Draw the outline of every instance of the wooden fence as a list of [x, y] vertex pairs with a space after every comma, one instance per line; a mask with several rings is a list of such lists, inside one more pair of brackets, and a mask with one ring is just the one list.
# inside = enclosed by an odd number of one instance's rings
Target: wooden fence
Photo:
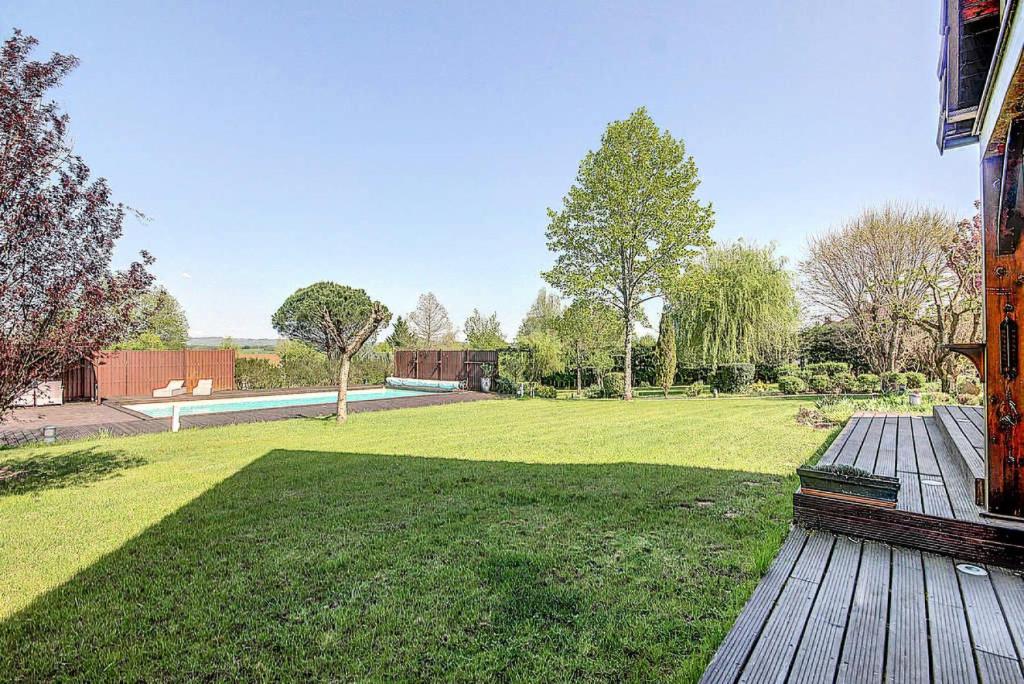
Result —
[[498, 362], [498, 351], [464, 350], [397, 350], [395, 354], [395, 373], [397, 377], [465, 382], [467, 389], [480, 390], [483, 373], [481, 369], [483, 364], [489, 364], [496, 369]]
[[65, 400], [151, 396], [154, 389], [166, 386], [171, 380], [184, 380], [190, 393], [200, 379], [212, 379], [214, 392], [234, 389], [235, 350], [187, 350], [134, 351], [109, 351], [98, 353], [92, 362], [84, 362], [66, 370], [63, 375]]

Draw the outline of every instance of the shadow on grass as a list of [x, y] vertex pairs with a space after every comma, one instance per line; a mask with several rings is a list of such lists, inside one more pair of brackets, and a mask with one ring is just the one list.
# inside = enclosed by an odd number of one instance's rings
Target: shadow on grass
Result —
[[265, 455], [0, 624], [0, 680], [105, 679], [112, 673], [124, 680], [233, 679], [430, 680], [656, 680], [693, 678], [700, 672], [758, 580], [759, 558], [774, 554], [789, 525], [793, 479], [754, 473], [644, 464], [554, 465], [277, 450]]
[[98, 450], [93, 447], [58, 455], [42, 454], [16, 459], [0, 459], [0, 495], [22, 494], [63, 487], [84, 485], [115, 476], [121, 471], [146, 464], [145, 459], [127, 456], [121, 451]]

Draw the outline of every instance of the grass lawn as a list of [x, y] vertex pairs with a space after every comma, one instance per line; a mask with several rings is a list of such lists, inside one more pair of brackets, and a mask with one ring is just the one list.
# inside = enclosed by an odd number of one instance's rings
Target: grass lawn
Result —
[[828, 435], [793, 422], [800, 401], [723, 399], [681, 402], [496, 401], [354, 415], [344, 428], [323, 420], [301, 420], [0, 451], [0, 465], [30, 472], [18, 486], [0, 492], [0, 680], [80, 679], [171, 680], [194, 678], [377, 680], [695, 680], [781, 543], [790, 518], [794, 468], [818, 450]]

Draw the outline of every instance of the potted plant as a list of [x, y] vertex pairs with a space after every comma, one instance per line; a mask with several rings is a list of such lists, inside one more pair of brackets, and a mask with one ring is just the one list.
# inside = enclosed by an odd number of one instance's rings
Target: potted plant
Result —
[[889, 508], [895, 507], [900, 487], [898, 478], [876, 475], [850, 465], [820, 465], [797, 468], [801, 483], [802, 493], [848, 500], [865, 504]]
[[922, 396], [919, 390], [911, 390], [908, 395], [909, 405], [914, 406], [920, 406], [922, 402]]
[[488, 363], [483, 363], [481, 366], [481, 391], [486, 393], [490, 392], [492, 377], [495, 369], [493, 365]]

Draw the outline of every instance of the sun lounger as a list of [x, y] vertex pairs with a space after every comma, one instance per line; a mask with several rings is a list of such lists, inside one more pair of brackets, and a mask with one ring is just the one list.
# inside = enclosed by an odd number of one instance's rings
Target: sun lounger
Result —
[[212, 392], [212, 379], [200, 379], [192, 392], [193, 396], [210, 396]]
[[153, 398], [166, 397], [170, 397], [182, 394], [185, 392], [185, 382], [182, 380], [171, 380], [166, 387], [157, 389], [153, 391]]

